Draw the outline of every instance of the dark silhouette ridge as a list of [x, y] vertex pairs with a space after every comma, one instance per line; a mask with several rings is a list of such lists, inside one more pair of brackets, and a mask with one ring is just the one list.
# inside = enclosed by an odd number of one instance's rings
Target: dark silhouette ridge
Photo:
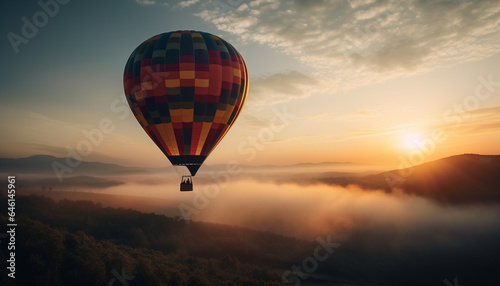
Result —
[[97, 162], [80, 161], [80, 162], [75, 168], [68, 164], [67, 159], [70, 160], [71, 164], [76, 164], [77, 160], [70, 158], [59, 158], [48, 155], [36, 155], [24, 158], [0, 158], [0, 172], [5, 173], [36, 174], [46, 174], [55, 175], [53, 165], [54, 162], [72, 169], [72, 174], [84, 175], [89, 174], [111, 175], [114, 174], [125, 174], [130, 173], [145, 172], [147, 168], [140, 168], [121, 166], [116, 164], [112, 164]]
[[358, 177], [325, 178], [320, 180], [325, 183], [344, 186], [351, 185], [358, 185], [365, 189], [384, 190], [388, 193], [400, 188], [405, 193], [429, 198], [444, 204], [466, 204], [489, 203], [500, 203], [500, 155], [463, 154], [433, 161], [402, 170], [394, 170], [378, 174]]

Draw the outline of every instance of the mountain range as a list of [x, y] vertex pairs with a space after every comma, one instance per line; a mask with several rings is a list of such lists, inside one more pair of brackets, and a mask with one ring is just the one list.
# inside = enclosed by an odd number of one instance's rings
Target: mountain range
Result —
[[[128, 167], [112, 164], [97, 162], [93, 162], [81, 161], [78, 164], [76, 160], [71, 158], [59, 158], [48, 155], [36, 155], [24, 158], [0, 158], [0, 173], [25, 174], [54, 174], [53, 164], [55, 163], [66, 166], [72, 169], [72, 174], [84, 175], [95, 174], [107, 175], [114, 174], [119, 174], [143, 172], [146, 171], [142, 168]], [[79, 165], [73, 168], [71, 168], [75, 164]]]
[[[371, 174], [347, 172], [342, 170], [349, 170], [357, 164], [346, 162], [305, 163], [286, 166], [242, 166], [243, 171], [240, 177], [276, 183], [314, 184], [321, 183], [345, 187], [349, 185], [356, 185], [365, 190], [382, 190], [388, 193], [398, 192], [428, 198], [444, 204], [500, 203], [500, 155], [463, 154], [436, 160], [404, 169]], [[54, 175], [53, 163], [67, 165], [68, 160], [74, 163], [74, 159], [60, 158], [47, 155], [37, 155], [25, 158], [0, 158], [0, 173], [13, 174], [27, 174], [38, 175], [37, 179], [23, 180], [26, 187], [58, 185], [64, 187], [81, 187], [97, 189], [123, 184], [123, 179], [116, 179], [116, 175], [141, 174], [147, 175], [168, 173], [176, 175], [173, 168], [151, 168], [129, 167], [106, 163], [81, 161], [65, 178], [64, 184], [56, 184], [57, 179]], [[208, 165], [200, 174], [200, 181], [211, 180], [205, 173], [223, 170], [225, 165]]]
[[[167, 167], [159, 168], [130, 167], [107, 163], [82, 161], [79, 164], [74, 158], [60, 158], [49, 155], [35, 155], [25, 158], [0, 158], [0, 173], [44, 174], [54, 174], [53, 163], [70, 167], [75, 163], [79, 166], [72, 168], [72, 175], [112, 175], [132, 173], [159, 172], [172, 172], [172, 168]], [[322, 162], [318, 163], [301, 163], [281, 166], [277, 165], [262, 165], [258, 166], [244, 165], [240, 165], [247, 171], [252, 172], [266, 170], [271, 170], [277, 172], [283, 172], [296, 171], [304, 169], [315, 170], [328, 170], [341, 168], [346, 169], [357, 165], [351, 162]], [[226, 164], [221, 164], [207, 165], [205, 163], [200, 171], [217, 171], [226, 169]]]
[[351, 185], [357, 185], [365, 189], [383, 190], [386, 192], [403, 191], [404, 193], [432, 199], [441, 203], [450, 204], [495, 203], [500, 203], [500, 155], [462, 154], [441, 159], [400, 170], [393, 170], [376, 174], [358, 177], [347, 177], [325, 178], [320, 180], [326, 184], [346, 186]]

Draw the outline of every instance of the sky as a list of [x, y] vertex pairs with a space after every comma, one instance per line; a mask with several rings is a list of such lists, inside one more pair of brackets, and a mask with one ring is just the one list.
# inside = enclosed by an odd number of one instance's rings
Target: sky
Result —
[[45, 154], [61, 157], [74, 154], [87, 161], [98, 161], [133, 166], [169, 166], [169, 162], [141, 128], [125, 102], [122, 79], [125, 63], [135, 47], [151, 36], [164, 32], [182, 29], [202, 30], [219, 36], [231, 43], [242, 55], [248, 67], [250, 80], [248, 100], [239, 118], [225, 138], [207, 160], [205, 164], [222, 164], [235, 161], [250, 165], [283, 165], [307, 162], [353, 162], [364, 166], [394, 169], [404, 165], [420, 163], [462, 153], [500, 154], [500, 6], [497, 1], [450, 0], [440, 1], [313, 0], [307, 1], [247, 0], [169, 1], [142, 0], [76, 1], [67, 0], [15, 1], [9, 0], [1, 13], [0, 115], [1, 119], [0, 157], [25, 157], [37, 154]]

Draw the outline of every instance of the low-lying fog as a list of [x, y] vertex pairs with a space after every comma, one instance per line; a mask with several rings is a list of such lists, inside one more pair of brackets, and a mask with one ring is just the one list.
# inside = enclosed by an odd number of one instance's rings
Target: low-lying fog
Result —
[[375, 241], [395, 247], [425, 243], [449, 245], [477, 237], [500, 234], [500, 205], [474, 205], [464, 206], [442, 205], [428, 199], [396, 193], [387, 193], [380, 191], [364, 190], [356, 186], [343, 187], [320, 184], [290, 183], [278, 183], [249, 176], [243, 177], [233, 176], [221, 177], [218, 184], [207, 176], [194, 179], [194, 192], [179, 192], [179, 185], [174, 176], [147, 179], [143, 176], [137, 177], [128, 177], [129, 183], [104, 189], [101, 192], [116, 194], [153, 197], [165, 199], [165, 213], [177, 213], [181, 218], [242, 226], [265, 231], [312, 240], [319, 236], [331, 235], [339, 241], [348, 239], [352, 236], [369, 235]]

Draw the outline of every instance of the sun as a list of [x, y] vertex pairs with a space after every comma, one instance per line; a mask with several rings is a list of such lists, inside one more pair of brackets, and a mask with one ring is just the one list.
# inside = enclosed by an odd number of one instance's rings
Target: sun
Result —
[[406, 135], [404, 139], [404, 144], [405, 148], [411, 151], [417, 150], [420, 149], [424, 142], [422, 136], [418, 133], [410, 133]]

